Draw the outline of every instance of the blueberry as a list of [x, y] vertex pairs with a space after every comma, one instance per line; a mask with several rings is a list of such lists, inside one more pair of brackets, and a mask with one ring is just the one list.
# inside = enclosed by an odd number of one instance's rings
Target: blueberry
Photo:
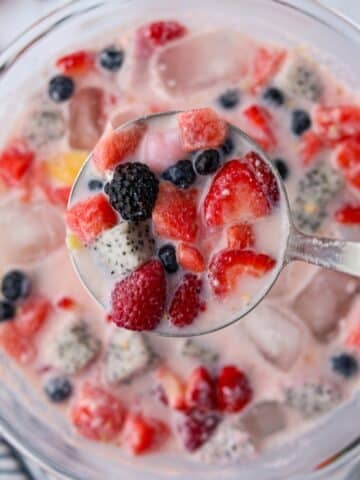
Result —
[[285, 101], [285, 97], [282, 91], [279, 89], [275, 87], [270, 87], [264, 92], [263, 97], [267, 102], [275, 106], [279, 106], [283, 105]]
[[174, 246], [170, 244], [166, 244], [160, 248], [158, 252], [158, 256], [165, 269], [167, 273], [173, 273], [177, 272], [179, 267], [176, 258], [176, 252]]
[[90, 181], [89, 179], [88, 186], [89, 190], [93, 191], [102, 190], [103, 186], [103, 182], [101, 180], [95, 179], [91, 179]]
[[238, 89], [229, 89], [218, 97], [218, 101], [221, 106], [225, 109], [232, 109], [236, 107], [239, 103], [240, 99], [240, 93]]
[[22, 298], [26, 298], [30, 294], [31, 286], [30, 281], [26, 274], [22, 272], [17, 270], [13, 270], [8, 272], [4, 277], [2, 281], [1, 288], [3, 294], [6, 299], [12, 301], [16, 301]]
[[294, 134], [299, 136], [303, 134], [303, 133], [311, 127], [311, 119], [309, 115], [306, 111], [302, 110], [296, 110], [292, 112], [291, 127], [292, 130]]
[[221, 146], [221, 150], [224, 155], [230, 155], [234, 150], [235, 146], [233, 141], [231, 137], [228, 137], [225, 141], [225, 143]]
[[346, 353], [343, 353], [339, 355], [331, 358], [331, 364], [333, 371], [341, 375], [346, 378], [350, 378], [355, 375], [358, 371], [358, 363], [356, 359], [351, 355]]
[[7, 301], [0, 301], [0, 322], [10, 320], [14, 318], [15, 314], [15, 308], [13, 304]]
[[195, 158], [195, 169], [198, 174], [202, 175], [206, 175], [214, 173], [219, 168], [220, 164], [220, 154], [218, 150], [213, 149], [209, 149], [198, 153]]
[[282, 179], [285, 180], [288, 178], [289, 174], [289, 169], [286, 162], [282, 159], [281, 158], [277, 158], [273, 160], [274, 165], [278, 171]]
[[49, 95], [52, 100], [58, 103], [63, 102], [67, 100], [73, 95], [75, 88], [74, 82], [69, 76], [59, 75], [52, 78], [49, 83], [48, 90]]
[[100, 54], [100, 65], [105, 69], [113, 72], [118, 70], [122, 67], [124, 60], [125, 54], [123, 50], [113, 47], [109, 47], [102, 50]]
[[53, 402], [58, 403], [62, 402], [66, 400], [71, 396], [72, 392], [72, 386], [69, 380], [65, 377], [55, 377], [48, 380], [44, 386], [44, 390], [49, 399]]
[[196, 174], [193, 168], [193, 163], [189, 160], [180, 160], [174, 165], [170, 167], [162, 174], [162, 178], [173, 183], [175, 185], [183, 189], [189, 188], [196, 180]]

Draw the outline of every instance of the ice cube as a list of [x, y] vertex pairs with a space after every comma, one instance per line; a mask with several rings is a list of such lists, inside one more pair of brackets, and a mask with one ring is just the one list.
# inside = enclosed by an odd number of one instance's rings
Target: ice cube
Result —
[[319, 269], [316, 266], [308, 264], [304, 262], [294, 261], [287, 265], [281, 273], [270, 292], [268, 298], [286, 297], [288, 299], [294, 298], [307, 284]]
[[149, 132], [144, 138], [142, 144], [140, 155], [140, 161], [146, 164], [154, 171], [160, 173], [165, 170], [171, 165], [179, 160], [187, 158], [186, 152], [182, 149], [180, 139], [179, 133], [177, 129], [165, 131], [158, 131]]
[[242, 420], [245, 427], [253, 437], [261, 441], [262, 439], [275, 434], [283, 430], [286, 426], [286, 417], [283, 406], [279, 403], [274, 401], [264, 401], [264, 402], [254, 405], [245, 415]]
[[353, 277], [340, 273], [329, 270], [320, 269], [306, 287], [297, 297], [292, 304], [294, 312], [305, 322], [316, 337], [321, 340], [325, 340], [336, 328], [349, 311], [351, 305], [351, 301], [359, 290], [360, 286], [359, 280]]
[[271, 362], [274, 366], [282, 370], [288, 370], [294, 365], [300, 354], [302, 343], [302, 333], [301, 328], [296, 319], [290, 312], [268, 303], [263, 302], [255, 311], [247, 316], [244, 321], [244, 329], [259, 351], [267, 361]]
[[103, 92], [100, 88], [94, 87], [86, 87], [81, 89], [74, 95], [69, 104], [69, 141], [72, 148], [77, 149], [92, 150], [100, 137], [105, 125], [105, 119], [103, 113]]

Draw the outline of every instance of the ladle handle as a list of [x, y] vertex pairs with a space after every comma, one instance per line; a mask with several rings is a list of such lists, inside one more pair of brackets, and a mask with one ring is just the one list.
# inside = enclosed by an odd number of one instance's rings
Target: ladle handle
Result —
[[286, 262], [294, 260], [300, 260], [323, 267], [352, 275], [360, 278], [360, 242], [345, 241], [327, 238], [311, 236], [302, 233], [292, 226], [286, 253]]

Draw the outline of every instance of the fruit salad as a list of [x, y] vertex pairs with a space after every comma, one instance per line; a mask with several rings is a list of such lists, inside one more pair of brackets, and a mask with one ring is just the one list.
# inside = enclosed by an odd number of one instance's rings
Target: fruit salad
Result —
[[[254, 298], [277, 270], [281, 241], [281, 202], [271, 176], [254, 150], [241, 148], [227, 124], [241, 128], [265, 150], [285, 183], [296, 225], [304, 232], [360, 241], [359, 159], [360, 145], [360, 108], [355, 93], [335, 79], [327, 67], [316, 62], [310, 50], [267, 43], [230, 28], [206, 28], [177, 19], [161, 19], [113, 32], [89, 45], [77, 45], [52, 60], [36, 83], [0, 153], [1, 298], [0, 303], [0, 348], [35, 386], [41, 396], [68, 419], [76, 435], [89, 442], [105, 443], [110, 452], [147, 456], [180, 456], [189, 462], [224, 464], [248, 461], [318, 425], [319, 420], [350, 399], [358, 389], [360, 352], [359, 281], [349, 276], [298, 262], [285, 267], [265, 300], [243, 320], [213, 334], [190, 338], [165, 338], [150, 330], [165, 328], [178, 332], [221, 324]], [[83, 259], [108, 302], [104, 309], [86, 293], [72, 266], [68, 249], [76, 261]], [[94, 155], [78, 196], [67, 209], [70, 191], [81, 166], [92, 150]], [[183, 112], [173, 116], [173, 122], [124, 124], [144, 115], [168, 111]]]

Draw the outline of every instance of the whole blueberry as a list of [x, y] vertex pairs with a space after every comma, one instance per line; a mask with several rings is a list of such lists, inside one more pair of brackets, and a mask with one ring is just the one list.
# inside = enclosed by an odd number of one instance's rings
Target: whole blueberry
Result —
[[231, 137], [228, 137], [225, 141], [223, 145], [221, 146], [221, 150], [224, 155], [229, 155], [234, 151], [235, 147], [234, 143]]
[[287, 163], [281, 158], [277, 158], [273, 160], [274, 165], [278, 171], [282, 179], [285, 180], [289, 177], [289, 169]]
[[88, 186], [89, 190], [92, 191], [102, 190], [103, 186], [103, 182], [101, 180], [95, 179], [91, 179], [90, 181], [89, 179]]
[[295, 110], [292, 112], [291, 127], [292, 131], [295, 135], [299, 136], [303, 134], [304, 132], [310, 128], [312, 123], [311, 120], [310, 116], [306, 111], [302, 110]]
[[198, 153], [195, 158], [195, 168], [196, 172], [200, 175], [208, 175], [213, 173], [217, 171], [220, 165], [220, 154], [218, 150], [214, 149], [208, 149], [210, 150], [205, 150]]
[[166, 272], [171, 274], [177, 272], [179, 267], [177, 262], [176, 255], [176, 251], [174, 246], [170, 244], [166, 244], [161, 247], [158, 252], [158, 256]]
[[7, 301], [0, 301], [0, 322], [7, 321], [13, 319], [16, 313], [15, 308], [13, 304]]
[[111, 46], [104, 49], [100, 52], [100, 58], [99, 56], [100, 65], [105, 69], [112, 72], [117, 71], [122, 67], [124, 61], [125, 55], [124, 51], [120, 49]]
[[282, 91], [279, 89], [275, 87], [270, 87], [264, 92], [263, 96], [264, 100], [271, 104], [275, 106], [279, 106], [283, 105], [285, 101], [285, 97]]
[[16, 301], [20, 299], [26, 298], [30, 293], [31, 289], [31, 285], [30, 281], [28, 277], [25, 273], [18, 270], [13, 270], [5, 274], [2, 281], [1, 286], [1, 290], [3, 295], [7, 300], [12, 301]]
[[172, 183], [180, 188], [185, 189], [189, 188], [196, 180], [196, 174], [194, 170], [192, 162], [189, 160], [180, 160], [174, 165], [170, 167], [162, 173], [162, 178]]
[[57, 103], [60, 103], [70, 99], [73, 94], [75, 89], [75, 85], [73, 80], [69, 77], [64, 75], [57, 75], [50, 80], [48, 87], [48, 92], [51, 99]]
[[66, 377], [60, 376], [51, 378], [46, 382], [44, 386], [44, 390], [49, 399], [53, 402], [58, 403], [62, 402], [66, 400], [71, 396], [72, 392], [72, 386], [69, 380]]
[[240, 100], [240, 91], [237, 89], [228, 89], [228, 90], [219, 96], [218, 99], [219, 104], [225, 109], [232, 109], [236, 107], [239, 104]]
[[337, 373], [346, 378], [350, 378], [355, 375], [358, 371], [359, 366], [357, 361], [351, 354], [343, 353], [339, 355], [331, 358], [331, 364], [333, 371]]

